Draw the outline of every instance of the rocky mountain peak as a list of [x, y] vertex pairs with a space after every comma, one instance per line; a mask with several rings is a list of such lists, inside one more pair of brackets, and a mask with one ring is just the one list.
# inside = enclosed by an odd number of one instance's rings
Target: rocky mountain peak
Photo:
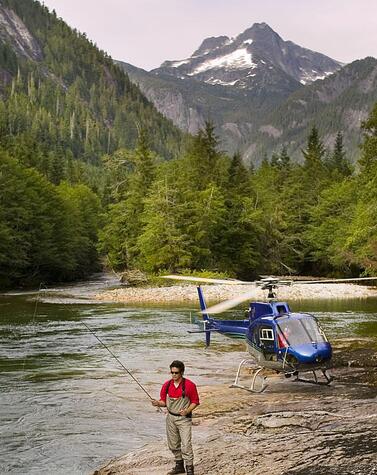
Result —
[[240, 34], [239, 37], [243, 36], [247, 37], [254, 38], [265, 36], [277, 36], [280, 38], [278, 34], [267, 24], [263, 22], [261, 23], [255, 23], [250, 27]]
[[231, 41], [228, 36], [220, 36], [218, 37], [210, 37], [205, 39], [197, 50], [193, 53], [192, 57], [201, 56], [207, 54], [212, 51], [225, 45], [230, 43]]
[[175, 61], [165, 61], [160, 67], [151, 72], [155, 74], [172, 76], [181, 79], [189, 78], [212, 85], [231, 86], [239, 89], [250, 90], [260, 89], [261, 85], [268, 83], [269, 87], [274, 83], [277, 88], [288, 88], [292, 93], [292, 88], [315, 81], [326, 77], [340, 68], [341, 64], [326, 56], [301, 47], [290, 41], [284, 41], [267, 23], [256, 23], [232, 40], [227, 36], [211, 37], [204, 40], [199, 48], [187, 59]]

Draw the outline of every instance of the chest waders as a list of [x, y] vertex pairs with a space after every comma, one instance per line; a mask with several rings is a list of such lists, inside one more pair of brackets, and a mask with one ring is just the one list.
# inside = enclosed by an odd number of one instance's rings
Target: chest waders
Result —
[[182, 378], [182, 396], [179, 398], [171, 398], [168, 394], [169, 389], [172, 381], [170, 380], [166, 388], [166, 404], [169, 414], [176, 416], [183, 417], [192, 418], [192, 413], [185, 416], [181, 416], [180, 411], [189, 407], [190, 403], [190, 398], [186, 397], [185, 388], [185, 380], [186, 379]]
[[[180, 467], [184, 460], [186, 466], [193, 466], [193, 454], [191, 438], [192, 418], [192, 414], [191, 413], [185, 416], [180, 415], [180, 411], [183, 409], [187, 409], [191, 403], [185, 392], [185, 378], [182, 381], [182, 396], [178, 398], [173, 398], [168, 395], [169, 388], [172, 381], [169, 382], [166, 389], [166, 405], [168, 412], [166, 420], [166, 425], [168, 445], [174, 456], [176, 461]], [[170, 473], [183, 473], [180, 471], [173, 471]]]

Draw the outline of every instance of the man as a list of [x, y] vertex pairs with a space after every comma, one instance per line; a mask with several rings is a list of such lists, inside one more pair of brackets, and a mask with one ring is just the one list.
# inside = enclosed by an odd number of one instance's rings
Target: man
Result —
[[170, 475], [185, 473], [184, 463], [187, 475], [194, 475], [193, 456], [192, 444], [191, 440], [192, 434], [192, 412], [199, 403], [199, 398], [196, 386], [192, 381], [183, 377], [185, 368], [184, 363], [175, 359], [170, 365], [171, 379], [165, 382], [162, 387], [160, 394], [160, 400], [152, 400], [153, 406], [162, 407], [167, 407], [168, 413], [166, 419], [166, 428], [168, 445], [175, 458], [175, 466], [167, 473]]

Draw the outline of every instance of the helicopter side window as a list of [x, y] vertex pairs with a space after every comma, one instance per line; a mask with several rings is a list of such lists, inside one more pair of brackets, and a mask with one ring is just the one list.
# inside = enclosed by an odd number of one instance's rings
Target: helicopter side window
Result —
[[287, 313], [287, 309], [286, 309], [285, 305], [277, 305], [276, 308], [278, 315], [282, 315]]
[[272, 329], [262, 328], [260, 331], [260, 339], [263, 340], [269, 341], [274, 340], [274, 336], [273, 331]]
[[273, 352], [274, 350], [274, 339], [275, 341], [274, 333], [273, 329], [269, 327], [261, 327], [259, 333], [260, 347], [264, 349], [265, 351], [269, 352]]

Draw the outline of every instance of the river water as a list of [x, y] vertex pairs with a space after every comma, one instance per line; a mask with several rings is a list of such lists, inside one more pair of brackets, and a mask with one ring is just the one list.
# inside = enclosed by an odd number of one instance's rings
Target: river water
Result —
[[[232, 382], [223, 368], [236, 368], [243, 355], [243, 343], [219, 335], [213, 336], [211, 349], [204, 349], [203, 335], [187, 333], [194, 328], [190, 322], [190, 313], [195, 313], [196, 305], [172, 307], [149, 307], [96, 303], [89, 298], [97, 290], [115, 284], [111, 279], [103, 278], [79, 285], [49, 289], [48, 293], [9, 293], [0, 295], [0, 474], [89, 474], [108, 460], [156, 439], [164, 438], [164, 417], [151, 406], [147, 396], [83, 324], [87, 325], [122, 362], [153, 397], [157, 397], [161, 383], [169, 377], [168, 366], [173, 359], [181, 359], [187, 363], [186, 374], [200, 385]], [[366, 300], [297, 302], [292, 304], [293, 309], [315, 312], [330, 339], [353, 338], [377, 339], [377, 299]], [[241, 312], [235, 316], [241, 318]]]

